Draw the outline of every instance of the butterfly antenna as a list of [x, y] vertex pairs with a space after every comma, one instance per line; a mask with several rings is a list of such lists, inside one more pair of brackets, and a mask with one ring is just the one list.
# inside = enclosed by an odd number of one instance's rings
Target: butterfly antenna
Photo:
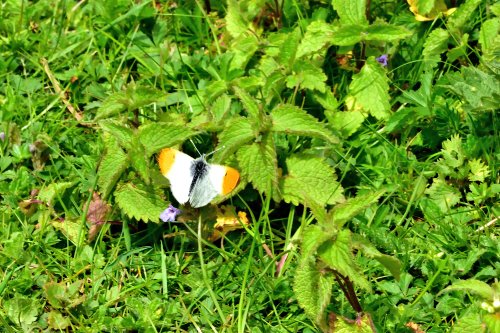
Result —
[[225, 148], [225, 146], [222, 146], [205, 155], [207, 157], [211, 155], [216, 153], [216, 152], [221, 150]]
[[195, 144], [192, 139], [189, 139], [191, 143], [199, 155], [200, 156], [204, 157], [205, 155], [200, 152]]

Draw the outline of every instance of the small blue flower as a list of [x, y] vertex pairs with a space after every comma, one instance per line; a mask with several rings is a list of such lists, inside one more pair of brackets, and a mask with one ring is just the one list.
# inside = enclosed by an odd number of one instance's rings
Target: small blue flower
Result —
[[170, 204], [168, 208], [163, 211], [160, 215], [160, 219], [164, 222], [170, 222], [175, 221], [177, 214], [178, 216], [181, 212], [181, 210], [176, 208], [172, 205]]
[[377, 62], [379, 62], [382, 66], [387, 67], [388, 63], [388, 55], [386, 54], [382, 54], [380, 57], [376, 58]]

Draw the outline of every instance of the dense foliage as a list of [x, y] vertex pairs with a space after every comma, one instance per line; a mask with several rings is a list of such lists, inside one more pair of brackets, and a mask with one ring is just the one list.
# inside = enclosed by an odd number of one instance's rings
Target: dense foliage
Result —
[[[43, 332], [47, 331], [242, 332], [500, 332], [499, 236], [500, 94], [500, 3], [493, 0], [429, 0], [235, 1], [21, 1], [6, 0], [0, 6], [0, 326], [6, 331]], [[200, 210], [183, 207], [177, 221], [162, 223], [159, 216], [173, 201], [168, 182], [159, 172], [155, 156], [164, 147], [176, 147], [195, 157], [210, 151], [209, 162], [227, 164], [241, 171], [241, 181], [234, 191]]]

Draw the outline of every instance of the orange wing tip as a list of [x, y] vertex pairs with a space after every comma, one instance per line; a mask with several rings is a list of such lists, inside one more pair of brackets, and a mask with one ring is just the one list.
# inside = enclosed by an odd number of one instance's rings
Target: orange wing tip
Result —
[[226, 195], [232, 191], [237, 185], [239, 181], [240, 176], [239, 172], [235, 169], [230, 167], [225, 167], [226, 171], [223, 181], [222, 188], [222, 195]]
[[164, 148], [160, 153], [158, 157], [158, 162], [162, 175], [166, 176], [172, 167], [172, 164], [173, 166], [175, 160], [176, 150], [174, 149], [168, 148]]

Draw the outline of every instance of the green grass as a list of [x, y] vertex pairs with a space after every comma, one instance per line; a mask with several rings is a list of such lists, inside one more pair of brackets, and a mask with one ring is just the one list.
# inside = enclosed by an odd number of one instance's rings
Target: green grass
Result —
[[[432, 1], [420, 3], [419, 13], [431, 20], [418, 22], [405, 1], [372, 1], [365, 12], [365, 1], [336, 0], [328, 2], [269, 1], [216, 2], [44, 1], [5, 1], [0, 4], [0, 287], [0, 331], [11, 332], [330, 332], [499, 332], [500, 250], [498, 238], [500, 141], [498, 110], [500, 105], [498, 50], [500, 6], [489, 0], [456, 1], [453, 15], [432, 13]], [[238, 229], [213, 242], [214, 224], [221, 214], [211, 205], [196, 211], [183, 206], [178, 223], [161, 223], [158, 214], [174, 201], [156, 163], [156, 154], [164, 147], [176, 147], [193, 156], [217, 150], [208, 160], [233, 166], [241, 172], [241, 183], [230, 196], [213, 202], [247, 214], [249, 224], [237, 219]], [[388, 53], [387, 67], [375, 59]]]

